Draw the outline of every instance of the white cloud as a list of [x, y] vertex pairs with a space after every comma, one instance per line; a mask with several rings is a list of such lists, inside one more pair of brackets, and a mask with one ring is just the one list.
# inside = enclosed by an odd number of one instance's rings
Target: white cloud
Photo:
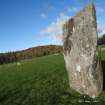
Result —
[[48, 16], [44, 13], [43, 13], [40, 15], [42, 19], [46, 19], [47, 17]]
[[62, 26], [67, 19], [70, 18], [70, 17], [62, 13], [58, 16], [60, 17], [56, 17], [58, 18], [43, 30], [41, 31], [40, 32], [41, 37], [45, 38], [48, 37], [52, 40], [50, 41], [53, 42], [57, 44], [61, 44], [62, 42]]
[[76, 7], [70, 7], [69, 9], [68, 7], [68, 12], [77, 12], [79, 9]]
[[99, 37], [103, 35], [104, 33], [105, 35], [105, 25], [102, 25], [99, 21], [98, 24], [98, 35]]
[[[65, 22], [66, 21], [71, 17], [67, 15], [66, 15], [63, 13], [59, 14], [59, 15], [54, 22], [50, 23], [47, 27], [39, 32], [39, 34], [38, 38], [43, 39], [48, 39], [48, 42], [50, 42], [54, 44], [62, 44], [62, 26]], [[102, 25], [99, 21], [98, 23], [98, 36], [100, 36], [104, 34], [105, 32], [105, 25]], [[73, 8], [73, 11], [77, 11], [76, 7], [74, 10]], [[42, 17], [44, 17], [43, 15]]]
[[98, 36], [100, 37], [105, 34], [105, 28], [98, 28]]

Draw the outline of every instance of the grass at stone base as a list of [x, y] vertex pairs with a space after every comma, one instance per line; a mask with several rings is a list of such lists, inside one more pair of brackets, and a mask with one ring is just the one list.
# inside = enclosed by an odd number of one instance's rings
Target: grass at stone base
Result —
[[[25, 60], [20, 62], [21, 65], [17, 65], [16, 63], [4, 65], [0, 66], [0, 105], [105, 105], [105, 91], [103, 91], [101, 95], [97, 98], [96, 99], [92, 99], [87, 96], [85, 97], [75, 92], [69, 88], [68, 80], [67, 75], [64, 64], [64, 62], [62, 54], [58, 55], [51, 55], [43, 57], [36, 58], [29, 60]], [[104, 52], [102, 52], [102, 59], [105, 60]]]

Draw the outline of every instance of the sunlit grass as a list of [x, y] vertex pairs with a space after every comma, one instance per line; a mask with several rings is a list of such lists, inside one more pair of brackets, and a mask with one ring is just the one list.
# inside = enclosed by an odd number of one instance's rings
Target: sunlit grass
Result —
[[[78, 101], [84, 101], [84, 97], [70, 90], [68, 83], [67, 74], [65, 69], [63, 55], [61, 54], [57, 55], [51, 55], [43, 57], [35, 58], [34, 59], [21, 61], [20, 64], [18, 63], [9, 64], [1, 66], [0, 67], [0, 105], [87, 105], [87, 103], [81, 103]], [[104, 101], [105, 99], [105, 92], [103, 91], [99, 98], [95, 99], [102, 103], [103, 104], [95, 104], [94, 102], [94, 105], [104, 105], [104, 102], [101, 101]], [[87, 96], [85, 100], [87, 100], [92, 101], [88, 104], [90, 105], [93, 105], [92, 99], [88, 97]], [[102, 60], [105, 60], [105, 51], [102, 51]]]

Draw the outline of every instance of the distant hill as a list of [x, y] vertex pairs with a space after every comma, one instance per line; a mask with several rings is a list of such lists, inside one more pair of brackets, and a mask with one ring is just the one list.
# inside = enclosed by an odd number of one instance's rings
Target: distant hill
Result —
[[[59, 45], [45, 45], [47, 46], [42, 46], [34, 47], [19, 51], [13, 52], [4, 53], [0, 53], [0, 64], [5, 64], [15, 62], [17, 62], [21, 60], [35, 58], [33, 57], [38, 57], [52, 54], [59, 53], [63, 51], [63, 47]], [[103, 37], [98, 38], [98, 45], [102, 45], [105, 44], [105, 35], [101, 36]]]
[[4, 64], [8, 63], [15, 62], [26, 59], [31, 59], [31, 58], [43, 56], [51, 54], [58, 53], [62, 52], [62, 46], [54, 45], [45, 45], [47, 46], [42, 46], [34, 47], [19, 51], [13, 52], [4, 53], [0, 53], [0, 64]]

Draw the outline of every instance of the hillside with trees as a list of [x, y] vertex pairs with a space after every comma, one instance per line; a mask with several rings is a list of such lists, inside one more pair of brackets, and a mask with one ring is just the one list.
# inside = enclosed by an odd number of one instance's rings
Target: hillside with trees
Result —
[[41, 46], [35, 47], [20, 51], [12, 52], [4, 53], [0, 53], [0, 64], [5, 64], [15, 62], [26, 59], [31, 59], [31, 58], [43, 56], [53, 54], [62, 52], [62, 46], [54, 45], [49, 45], [45, 46]]
[[[45, 45], [47, 46], [42, 46], [34, 47], [19, 51], [13, 52], [4, 53], [0, 53], [0, 64], [5, 64], [15, 62], [17, 62], [21, 60], [34, 58], [37, 57], [44, 56], [48, 55], [62, 52], [63, 50], [62, 46], [58, 45], [60, 46], [56, 45]], [[101, 36], [103, 37], [98, 38], [98, 45], [102, 45], [105, 44], [105, 35]]]

